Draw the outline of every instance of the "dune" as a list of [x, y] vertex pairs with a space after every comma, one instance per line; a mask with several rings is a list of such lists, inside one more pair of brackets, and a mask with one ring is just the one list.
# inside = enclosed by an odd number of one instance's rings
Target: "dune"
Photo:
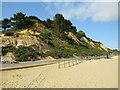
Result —
[[2, 71], [2, 81], [1, 83], [3, 88], [118, 88], [118, 56], [115, 56], [111, 58], [113, 59], [101, 59], [86, 61], [70, 67], [61, 67], [59, 70], [58, 65], [59, 64], [54, 64], [45, 66], [41, 66], [37, 67], [29, 68], [14, 70], [6, 71]]

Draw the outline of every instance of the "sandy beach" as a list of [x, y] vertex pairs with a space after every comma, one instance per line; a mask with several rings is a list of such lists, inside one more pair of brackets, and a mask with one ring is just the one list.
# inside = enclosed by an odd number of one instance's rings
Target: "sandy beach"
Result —
[[111, 58], [113, 59], [102, 59], [86, 61], [73, 66], [64, 68], [65, 67], [60, 68], [59, 70], [58, 65], [59, 64], [54, 64], [45, 66], [41, 66], [37, 67], [29, 68], [15, 70], [5, 71], [2, 72], [2, 87], [5, 88], [118, 88], [118, 56], [115, 56]]

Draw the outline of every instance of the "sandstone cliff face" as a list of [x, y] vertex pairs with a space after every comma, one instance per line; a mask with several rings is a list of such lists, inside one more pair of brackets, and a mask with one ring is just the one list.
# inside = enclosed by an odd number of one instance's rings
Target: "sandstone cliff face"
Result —
[[40, 51], [45, 52], [53, 49], [52, 48], [50, 45], [49, 45], [45, 43], [41, 40], [34, 36], [29, 36], [25, 35], [27, 36], [23, 35], [25, 36], [13, 37], [3, 36], [2, 39], [2, 46], [6, 46], [10, 45], [15, 47], [18, 48], [20, 46], [27, 46], [25, 47], [30, 46], [35, 49]]
[[82, 37], [81, 40], [84, 41], [92, 46], [93, 48], [96, 47], [101, 50], [109, 51], [108, 50], [102, 43], [97, 43], [97, 44], [96, 46], [94, 42], [93, 44], [93, 42], [88, 40], [86, 37]]
[[85, 36], [81, 37], [80, 41], [72, 32], [68, 32], [68, 37], [72, 38], [75, 42], [80, 43], [78, 42], [83, 41], [90, 45], [91, 45], [91, 47], [95, 48], [96, 47], [101, 50], [103, 50], [108, 51], [106, 47], [101, 43], [97, 43], [97, 45], [92, 41], [87, 39], [87, 37], [83, 37]]
[[108, 49], [102, 44], [100, 44], [100, 47], [104, 50], [108, 51]]
[[34, 27], [40, 29], [44, 29], [46, 27], [44, 25], [39, 23], [35, 23]]
[[86, 37], [81, 37], [81, 39], [79, 40], [85, 41], [86, 43], [90, 43], [89, 42]]
[[15, 61], [15, 57], [13, 53], [9, 52], [4, 56], [1, 56], [1, 61], [9, 61], [10, 62]]
[[90, 44], [94, 49], [95, 45], [92, 41], [90, 41], [85, 37], [81, 37], [81, 39], [79, 39], [89, 44]]
[[[15, 36], [4, 36], [2, 33], [2, 41], [1, 46], [9, 46], [7, 45], [13, 46], [17, 48], [20, 46], [24, 46], [26, 47], [31, 46], [32, 48], [41, 52], [42, 52], [46, 53], [45, 52], [53, 50], [53, 46], [52, 48], [48, 43], [47, 45], [44, 41], [34, 35], [38, 35], [41, 33], [33, 30], [31, 30], [25, 29], [27, 30], [23, 30], [18, 32], [13, 35]], [[75, 42], [79, 44], [82, 40], [83, 41], [90, 45], [91, 45], [91, 47], [95, 48], [97, 47], [98, 49], [108, 51], [107, 49], [102, 43], [98, 42], [93, 42], [93, 41], [88, 39], [88, 38], [83, 36], [83, 37], [80, 38], [82, 39], [78, 39], [72, 32], [66, 32], [66, 33], [70, 39], [71, 37]], [[59, 38], [57, 41], [57, 37], [54, 42], [54, 43], [57, 42], [60, 44], [58, 45], [62, 45], [63, 42], [62, 41], [61, 42]]]
[[72, 38], [75, 42], [79, 43], [80, 41], [72, 32], [68, 32], [68, 37]]
[[42, 60], [54, 60], [56, 59], [50, 56], [46, 56], [48, 57], [40, 58]]
[[103, 44], [99, 42], [95, 42], [95, 45], [101, 50], [103, 50], [108, 51], [108, 50]]

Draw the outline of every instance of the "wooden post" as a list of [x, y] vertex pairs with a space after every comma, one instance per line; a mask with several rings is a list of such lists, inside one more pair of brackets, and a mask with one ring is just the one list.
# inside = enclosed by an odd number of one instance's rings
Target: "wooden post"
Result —
[[72, 60], [73, 65], [74, 67], [74, 60]]
[[68, 61], [69, 66], [70, 68], [70, 61]]
[[73, 60], [71, 60], [71, 65], [73, 65]]
[[58, 61], [58, 67], [60, 70], [60, 61]]
[[65, 59], [64, 61], [64, 69], [65, 67]]

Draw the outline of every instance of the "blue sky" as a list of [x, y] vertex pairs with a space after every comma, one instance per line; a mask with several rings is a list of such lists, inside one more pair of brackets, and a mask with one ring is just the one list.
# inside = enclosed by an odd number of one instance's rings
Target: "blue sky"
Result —
[[90, 2], [92, 3], [86, 2], [65, 2], [15, 2], [3, 2], [2, 5], [2, 18], [10, 18], [14, 13], [21, 12], [26, 13], [26, 15], [34, 15], [38, 17], [42, 20], [46, 20], [48, 18], [53, 19], [54, 15], [57, 13], [61, 13], [67, 19], [71, 20], [71, 21], [75, 27], [76, 26], [78, 31], [81, 30], [83, 30], [86, 34], [86, 35], [94, 40], [102, 42], [106, 47], [113, 49], [118, 48], [118, 27], [117, 14], [118, 16], [117, 9], [117, 3], [110, 2], [104, 3], [106, 2], [102, 3]]

